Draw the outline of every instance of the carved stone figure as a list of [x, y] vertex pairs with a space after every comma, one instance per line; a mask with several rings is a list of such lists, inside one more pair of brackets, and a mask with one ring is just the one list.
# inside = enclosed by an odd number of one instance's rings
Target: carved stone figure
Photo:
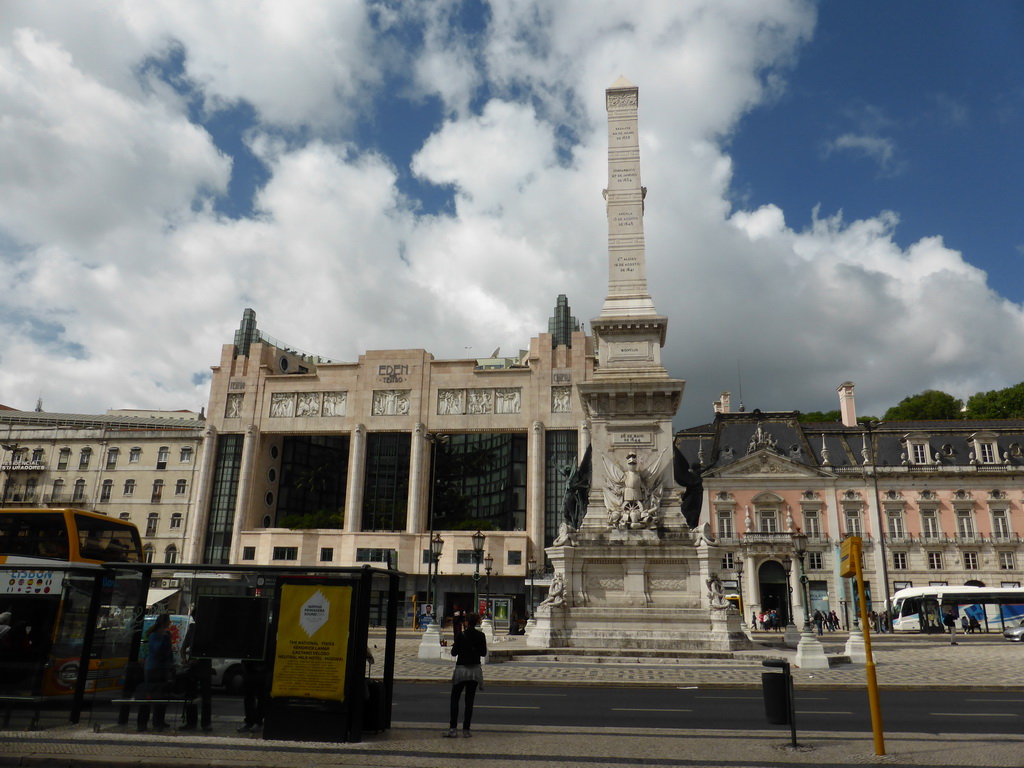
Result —
[[572, 527], [566, 522], [562, 522], [560, 526], [558, 535], [553, 541], [552, 546], [575, 546], [576, 542], [575, 537], [576, 529]]
[[464, 405], [464, 390], [458, 389], [447, 389], [438, 391], [438, 415], [458, 415], [463, 413]]
[[271, 395], [270, 417], [275, 418], [289, 418], [293, 416], [294, 412], [294, 393], [275, 393]]
[[347, 398], [347, 392], [343, 391], [339, 392], [324, 392], [323, 399], [322, 416], [326, 417], [335, 416], [342, 416], [346, 415]]
[[552, 402], [551, 413], [567, 413], [571, 412], [571, 387], [552, 387]]
[[514, 414], [521, 412], [521, 388], [503, 388], [495, 390], [495, 412], [499, 414]]
[[557, 608], [566, 606], [565, 597], [565, 586], [563, 576], [559, 573], [555, 573], [547, 595], [543, 601], [538, 606], [538, 608], [542, 607]]
[[410, 390], [376, 390], [373, 394], [373, 415], [404, 415], [409, 413], [410, 405]]
[[725, 598], [722, 583], [717, 574], [711, 574], [706, 581], [706, 585], [708, 589], [708, 595], [710, 606], [713, 610], [724, 610], [729, 607], [729, 603]]
[[300, 417], [305, 416], [315, 416], [319, 415], [320, 406], [319, 393], [310, 392], [308, 393], [299, 393], [296, 415]]
[[244, 395], [237, 393], [231, 393], [227, 395], [225, 418], [240, 418], [242, 413], [242, 408]]
[[608, 527], [623, 530], [656, 529], [660, 521], [660, 504], [663, 491], [662, 462], [665, 452], [664, 448], [650, 467], [641, 467], [635, 450], [626, 455], [626, 469], [621, 468], [603, 455], [608, 482], [603, 491], [605, 505], [608, 512]]
[[492, 412], [492, 390], [480, 389], [469, 390], [469, 397], [467, 413], [472, 414], [486, 414]]

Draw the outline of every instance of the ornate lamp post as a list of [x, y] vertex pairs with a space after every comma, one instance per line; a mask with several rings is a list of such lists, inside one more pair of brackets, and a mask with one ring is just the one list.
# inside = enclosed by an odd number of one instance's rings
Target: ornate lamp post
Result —
[[482, 558], [485, 539], [485, 535], [478, 530], [472, 537], [473, 547], [473, 556], [475, 569], [473, 578], [474, 582], [474, 612], [479, 612], [479, 590], [480, 566]]
[[799, 668], [814, 669], [827, 669], [829, 664], [823, 648], [811, 629], [809, 609], [809, 603], [808, 580], [805, 569], [805, 561], [808, 537], [797, 528], [792, 535], [794, 550], [800, 565], [800, 578], [804, 607], [804, 620], [794, 662]]
[[436, 584], [439, 565], [439, 560], [443, 550], [444, 542], [439, 533], [435, 533], [430, 540], [430, 556], [432, 568], [432, 572], [430, 576], [430, 602], [433, 607], [436, 622], [437, 607], [435, 603], [437, 596], [437, 591]]
[[744, 616], [743, 591], [743, 585], [742, 581], [743, 577], [744, 561], [742, 556], [737, 556], [735, 560], [735, 567], [737, 575], [738, 600], [739, 614], [740, 614], [741, 626], [745, 626], [746, 622]]
[[798, 530], [792, 537], [795, 553], [799, 561], [800, 571], [800, 580], [804, 611], [804, 620], [802, 630], [804, 632], [811, 632], [811, 627], [809, 609], [808, 579], [806, 575], [805, 566], [805, 559], [807, 552], [807, 535]]
[[787, 594], [787, 617], [786, 626], [794, 625], [793, 616], [793, 608], [792, 597], [793, 589], [791, 581], [792, 563], [792, 559], [788, 555], [783, 557], [782, 562], [786, 574]]
[[489, 618], [491, 605], [490, 600], [490, 577], [493, 565], [493, 558], [489, 553], [484, 559], [486, 579], [486, 599], [485, 603], [486, 607], [485, 613]]
[[433, 605], [436, 595], [434, 594], [435, 584], [433, 573], [434, 566], [443, 546], [443, 540], [435, 553], [434, 548], [434, 527], [438, 446], [448, 443], [449, 436], [431, 433], [426, 433], [423, 438], [431, 443], [431, 474], [430, 501], [428, 513], [428, 543], [431, 553], [428, 565], [428, 604]]

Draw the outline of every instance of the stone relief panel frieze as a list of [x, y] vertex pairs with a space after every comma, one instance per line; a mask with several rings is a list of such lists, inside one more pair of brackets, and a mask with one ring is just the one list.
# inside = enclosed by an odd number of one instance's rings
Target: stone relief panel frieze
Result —
[[327, 392], [323, 393], [323, 402], [321, 415], [325, 417], [330, 417], [345, 416], [347, 411], [347, 391], [339, 391], [335, 392]]
[[495, 412], [499, 414], [516, 414], [521, 412], [521, 392], [520, 388], [501, 388], [494, 390], [495, 398]]
[[567, 413], [571, 412], [571, 396], [572, 388], [568, 386], [561, 386], [559, 387], [552, 387], [551, 394], [552, 394], [551, 413]]
[[521, 414], [522, 406], [522, 388], [497, 388], [495, 389], [438, 389], [437, 408], [437, 415]]
[[493, 412], [493, 394], [491, 390], [481, 389], [472, 389], [467, 391], [468, 397], [468, 404], [467, 413], [472, 414], [488, 414]]
[[373, 395], [372, 411], [373, 415], [407, 415], [410, 411], [410, 390], [374, 390]]
[[296, 417], [312, 417], [319, 416], [320, 412], [320, 395], [316, 392], [302, 392], [297, 395]]
[[294, 417], [295, 407], [295, 393], [271, 393], [270, 418], [290, 418]]
[[238, 393], [228, 393], [227, 398], [225, 412], [225, 418], [240, 418], [242, 413], [242, 407], [244, 399], [244, 394]]
[[446, 389], [438, 391], [438, 400], [437, 411], [438, 415], [459, 415], [465, 413], [465, 390], [457, 389]]

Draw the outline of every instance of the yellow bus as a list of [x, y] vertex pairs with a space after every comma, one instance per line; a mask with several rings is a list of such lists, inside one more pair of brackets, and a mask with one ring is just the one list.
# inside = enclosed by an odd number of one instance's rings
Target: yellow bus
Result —
[[78, 676], [90, 604], [97, 589], [100, 609], [94, 633], [86, 680], [86, 693], [119, 692], [123, 684], [132, 628], [141, 617], [137, 608], [143, 580], [137, 575], [100, 574], [99, 564], [113, 562], [136, 563], [144, 560], [139, 530], [130, 522], [78, 509], [13, 509], [0, 509], [0, 621], [7, 625], [0, 674], [0, 691], [10, 694], [56, 696], [73, 694]]

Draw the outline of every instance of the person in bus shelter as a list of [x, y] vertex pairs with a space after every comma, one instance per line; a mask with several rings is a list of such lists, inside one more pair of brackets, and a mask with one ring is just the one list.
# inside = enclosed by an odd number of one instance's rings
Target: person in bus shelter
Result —
[[[147, 641], [148, 647], [144, 665], [145, 694], [150, 698], [161, 698], [166, 696], [167, 684], [174, 680], [175, 669], [171, 634], [169, 630], [170, 622], [170, 614], [160, 614], [151, 628], [147, 631]], [[168, 727], [165, 717], [166, 713], [166, 704], [153, 704], [153, 724], [156, 729], [163, 730]], [[139, 707], [137, 725], [139, 731], [146, 731], [150, 713], [150, 705], [144, 704]]]

